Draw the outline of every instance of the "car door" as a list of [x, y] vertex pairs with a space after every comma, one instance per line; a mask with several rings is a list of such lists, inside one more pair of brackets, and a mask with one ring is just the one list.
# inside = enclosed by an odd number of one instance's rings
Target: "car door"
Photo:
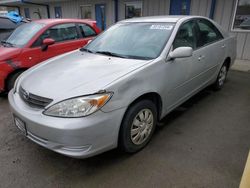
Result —
[[198, 27], [199, 31], [197, 32], [198, 34], [198, 42], [197, 46], [203, 51], [202, 56], [204, 64], [204, 71], [200, 76], [202, 83], [200, 83], [200, 85], [205, 84], [211, 80], [217, 72], [215, 71], [218, 70], [218, 66], [224, 61], [225, 53], [225, 45], [222, 34], [220, 32], [211, 22], [205, 19], [198, 19], [197, 22]]
[[[55, 56], [74, 50], [83, 46], [87, 43], [87, 41], [83, 39], [78, 31], [77, 26], [75, 23], [66, 23], [64, 24], [59, 24], [51, 27], [44, 32], [38, 38], [33, 44], [30, 50], [34, 52], [34, 56], [36, 56], [37, 63], [39, 63]], [[52, 38], [55, 42], [54, 44], [50, 45], [46, 48], [42, 50], [43, 40], [47, 38]]]
[[197, 25], [195, 20], [189, 20], [181, 25], [175, 37], [175, 39], [172, 45], [171, 51], [179, 47], [190, 47], [194, 49], [192, 57], [183, 58], [179, 58], [169, 61], [167, 66], [168, 66], [166, 70], [167, 78], [170, 88], [167, 97], [166, 95], [166, 100], [168, 104], [169, 109], [174, 108], [192, 94], [192, 93], [197, 87], [197, 83], [192, 80], [204, 70], [204, 62], [202, 58], [200, 58], [204, 52], [200, 49], [197, 49]]

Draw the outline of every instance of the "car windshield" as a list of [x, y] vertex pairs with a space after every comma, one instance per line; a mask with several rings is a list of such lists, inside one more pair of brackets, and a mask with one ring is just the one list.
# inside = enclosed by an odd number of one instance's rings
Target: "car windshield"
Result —
[[108, 29], [107, 31], [100, 35], [88, 45], [82, 49], [92, 53], [97, 53], [125, 58], [140, 59], [154, 59], [158, 57], [162, 51], [171, 34], [174, 27], [174, 23], [120, 23], [122, 24], [117, 24]]
[[32, 22], [31, 23], [27, 23], [22, 25], [15, 29], [13, 33], [10, 35], [6, 41], [2, 41], [3, 44], [6, 44], [17, 47], [21, 47], [27, 44], [32, 37], [42, 28], [46, 25], [44, 24]]

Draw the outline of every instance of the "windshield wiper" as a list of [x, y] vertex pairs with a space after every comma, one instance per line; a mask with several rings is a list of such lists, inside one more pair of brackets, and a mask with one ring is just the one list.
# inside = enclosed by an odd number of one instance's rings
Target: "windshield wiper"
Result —
[[102, 54], [110, 56], [124, 58], [128, 58], [128, 56], [123, 55], [111, 52], [107, 51], [97, 51], [94, 53]]
[[92, 51], [86, 48], [81, 48], [80, 51], [85, 51], [91, 53], [104, 54], [104, 55], [116, 57], [130, 59], [134, 59], [149, 60], [153, 58], [145, 57], [133, 56], [127, 55], [123, 55], [115, 53], [108, 51]]
[[86, 48], [81, 48], [80, 51], [85, 51], [90, 53], [94, 53], [94, 52]]
[[3, 41], [2, 39], [1, 44], [6, 45], [13, 46], [11, 47], [15, 46], [15, 45], [11, 43], [4, 40]]

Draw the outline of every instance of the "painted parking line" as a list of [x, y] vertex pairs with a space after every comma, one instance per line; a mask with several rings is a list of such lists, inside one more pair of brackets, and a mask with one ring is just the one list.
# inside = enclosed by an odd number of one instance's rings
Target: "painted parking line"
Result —
[[240, 185], [240, 188], [250, 188], [250, 151], [248, 157], [246, 164], [243, 174]]

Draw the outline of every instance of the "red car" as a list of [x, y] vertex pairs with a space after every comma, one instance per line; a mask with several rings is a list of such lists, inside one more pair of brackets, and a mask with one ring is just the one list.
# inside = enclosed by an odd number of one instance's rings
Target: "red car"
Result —
[[20, 26], [9, 36], [7, 40], [1, 41], [0, 52], [0, 93], [5, 91], [9, 91], [14, 85], [16, 79], [22, 72], [35, 65], [50, 58], [82, 47], [88, 43], [88, 41], [100, 33], [100, 31], [96, 25], [96, 22], [91, 20], [69, 19], [45, 19], [43, 20], [38, 20], [27, 23]]

